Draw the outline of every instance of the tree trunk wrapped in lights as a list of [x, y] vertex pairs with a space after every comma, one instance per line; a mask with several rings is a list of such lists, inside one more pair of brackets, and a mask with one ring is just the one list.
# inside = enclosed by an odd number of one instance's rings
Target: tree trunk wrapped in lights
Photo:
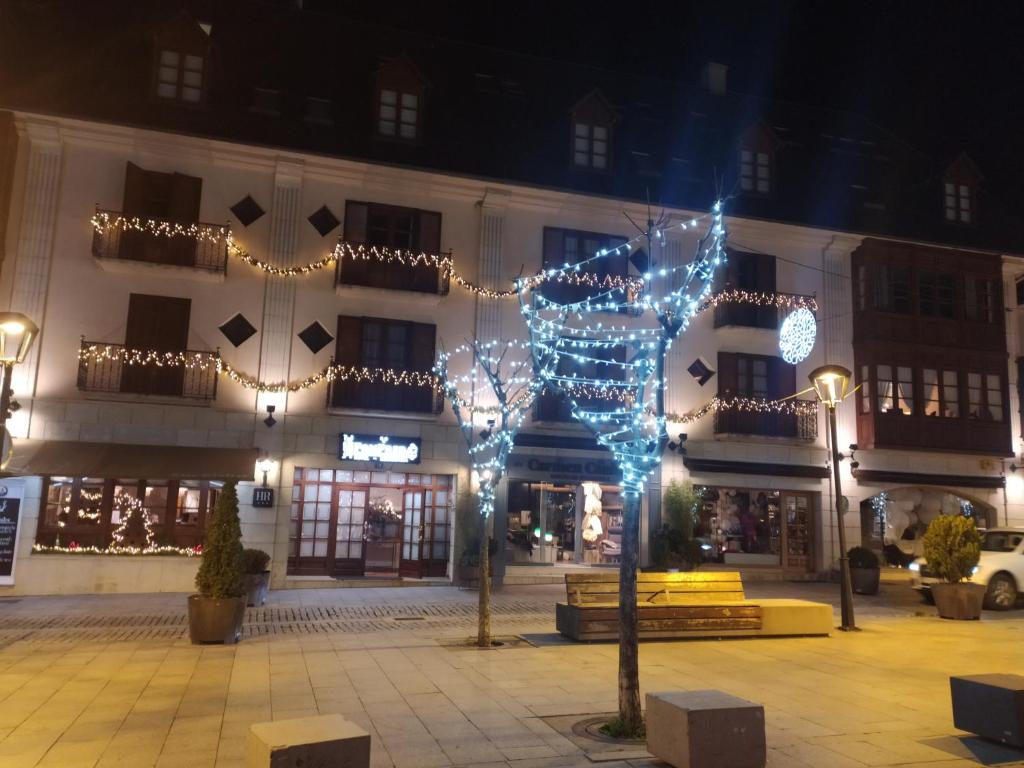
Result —
[[[507, 461], [523, 419], [530, 409], [536, 393], [529, 344], [521, 341], [498, 341], [482, 342], [475, 339], [449, 352], [442, 351], [434, 368], [445, 396], [452, 408], [470, 456], [479, 514], [479, 605], [477, 645], [488, 648], [491, 644], [490, 621], [490, 549], [489, 524], [494, 508], [497, 487], [504, 475]], [[449, 366], [453, 357], [465, 357], [469, 361], [464, 373], [454, 373]]]
[[[546, 295], [543, 287], [520, 281], [520, 305], [528, 326], [536, 378], [549, 389], [569, 399], [574, 417], [592, 432], [599, 443], [611, 452], [622, 475], [623, 517], [620, 564], [619, 635], [619, 718], [613, 730], [622, 735], [640, 735], [644, 730], [639, 696], [636, 585], [639, 549], [639, 516], [644, 483], [659, 463], [667, 441], [665, 405], [665, 358], [672, 342], [708, 303], [715, 270], [725, 259], [725, 234], [720, 203], [716, 203], [706, 231], [699, 241], [694, 259], [684, 266], [654, 269], [645, 261], [671, 229], [696, 229], [698, 221], [670, 224], [648, 221], [646, 230], [625, 244], [586, 255], [580, 262], [547, 271], [549, 281], [562, 274], [601, 273], [609, 270], [610, 259], [632, 264], [640, 271], [643, 287], [638, 293], [615, 287], [604, 288], [583, 299], [565, 302]], [[655, 296], [652, 288], [655, 278], [666, 286], [665, 295]], [[634, 250], [642, 244], [647, 251]]]

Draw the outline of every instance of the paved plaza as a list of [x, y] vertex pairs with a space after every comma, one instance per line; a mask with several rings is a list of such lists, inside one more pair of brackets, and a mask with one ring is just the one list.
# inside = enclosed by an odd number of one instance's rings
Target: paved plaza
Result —
[[[474, 630], [476, 593], [445, 587], [275, 591], [266, 607], [248, 612], [245, 641], [234, 647], [195, 647], [188, 643], [183, 594], [0, 599], [0, 768], [28, 766], [203, 766], [242, 767], [250, 723], [337, 712], [372, 733], [372, 764], [378, 768], [590, 766], [660, 765], [634, 746], [623, 750], [574, 736], [567, 726], [587, 715], [616, 709], [616, 645], [572, 645], [554, 636], [554, 603], [565, 590], [552, 586], [510, 587], [495, 595], [494, 634], [515, 638], [499, 650], [479, 651], [458, 644]], [[814, 639], [753, 639], [647, 643], [641, 646], [641, 684], [645, 690], [717, 688], [765, 705], [770, 766], [842, 768], [890, 766], [946, 768], [979, 764], [972, 751], [991, 764], [1024, 766], [1024, 755], [963, 740], [951, 723], [948, 676], [1024, 668], [1024, 611], [985, 615], [981, 623], [942, 622], [903, 585], [886, 583], [879, 598], [856, 598], [861, 632]], [[750, 597], [796, 597], [831, 601], [838, 588], [827, 584], [752, 583]]]

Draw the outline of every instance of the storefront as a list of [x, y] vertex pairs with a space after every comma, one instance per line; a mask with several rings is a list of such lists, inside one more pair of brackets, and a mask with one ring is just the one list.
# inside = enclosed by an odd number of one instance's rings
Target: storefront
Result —
[[506, 514], [503, 537], [496, 535], [504, 549], [504, 561], [507, 566], [569, 564], [611, 565], [620, 562], [623, 501], [619, 482], [621, 475], [610, 455], [598, 447], [592, 440], [525, 435], [511, 455], [507, 467]]
[[288, 573], [295, 575], [357, 576], [368, 575], [420, 577], [445, 575], [449, 559], [454, 503], [454, 479], [451, 475], [385, 470], [324, 469], [295, 467], [292, 485], [288, 551]]

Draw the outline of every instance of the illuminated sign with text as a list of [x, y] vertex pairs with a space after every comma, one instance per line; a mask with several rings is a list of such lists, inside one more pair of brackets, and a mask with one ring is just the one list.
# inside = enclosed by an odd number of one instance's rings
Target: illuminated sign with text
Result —
[[342, 433], [339, 440], [339, 459], [346, 461], [366, 461], [382, 463], [415, 464], [420, 463], [421, 443], [420, 438], [364, 434]]

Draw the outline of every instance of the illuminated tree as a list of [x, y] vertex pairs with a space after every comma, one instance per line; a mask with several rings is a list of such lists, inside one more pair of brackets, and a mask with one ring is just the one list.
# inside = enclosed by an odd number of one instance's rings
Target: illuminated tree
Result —
[[[545, 283], [520, 281], [520, 304], [528, 326], [536, 376], [547, 387], [568, 399], [574, 415], [612, 454], [622, 475], [623, 517], [620, 564], [619, 637], [619, 732], [639, 735], [643, 727], [639, 695], [636, 584], [639, 544], [639, 509], [646, 480], [659, 463], [667, 440], [664, 397], [666, 355], [671, 345], [708, 298], [716, 267], [723, 262], [725, 233], [720, 203], [715, 204], [706, 232], [700, 239], [694, 259], [684, 266], [652, 270], [647, 259], [655, 243], [663, 243], [666, 231], [672, 228], [690, 229], [698, 226], [697, 220], [656, 227], [651, 220], [643, 233], [621, 246], [601, 251], [577, 263], [547, 270]], [[580, 283], [597, 287], [584, 297], [546, 290], [554, 282], [568, 282], [572, 275]], [[614, 273], [612, 259], [637, 266], [641, 276], [627, 283], [600, 275]], [[664, 295], [654, 296], [653, 285], [664, 285]], [[640, 243], [646, 245], [646, 251], [634, 250]]]
[[[490, 647], [490, 577], [489, 524], [494, 508], [496, 488], [504, 475], [508, 458], [514, 446], [515, 436], [534, 401], [535, 389], [529, 345], [519, 341], [497, 341], [483, 342], [475, 339], [449, 352], [441, 351], [434, 369], [441, 383], [443, 393], [450, 404], [469, 452], [479, 512], [479, 600], [477, 644], [482, 647]], [[465, 374], [453, 372], [449, 366], [453, 357], [468, 357]]]

